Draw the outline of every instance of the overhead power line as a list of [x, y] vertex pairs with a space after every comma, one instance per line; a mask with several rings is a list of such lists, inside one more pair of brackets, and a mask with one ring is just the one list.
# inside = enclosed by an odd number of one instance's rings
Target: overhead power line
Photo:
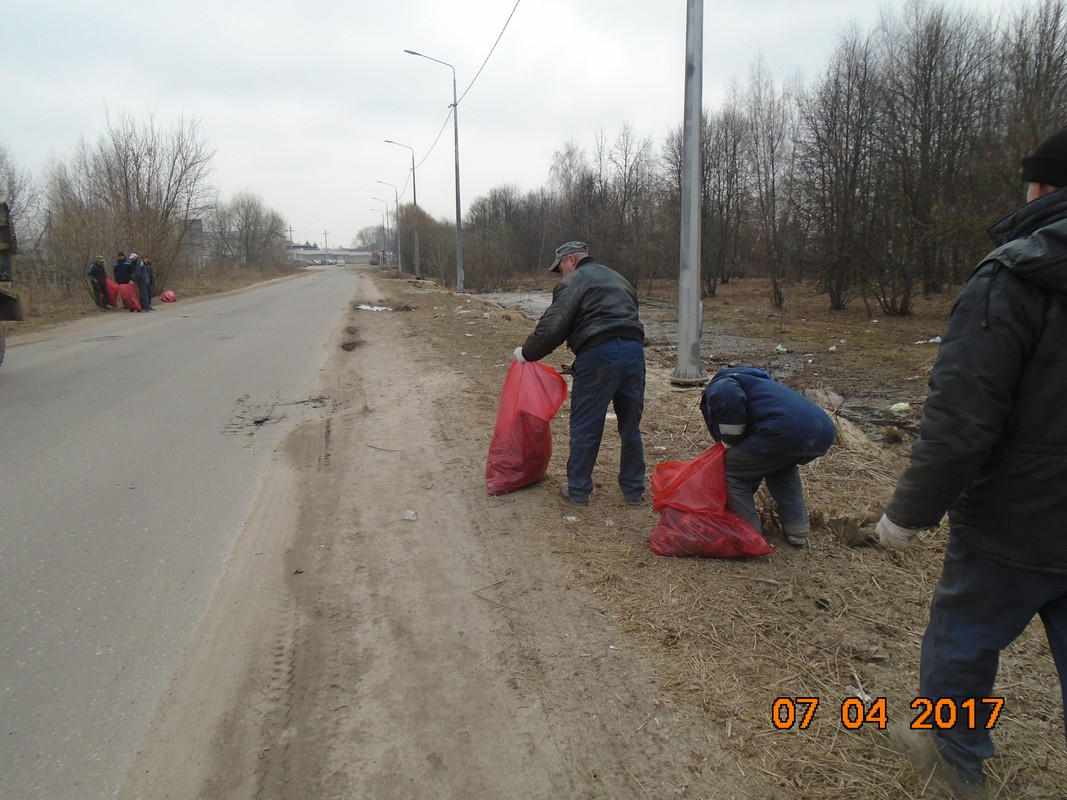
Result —
[[[478, 79], [499, 44], [515, 13], [521, 0], [517, 0], [502, 29], [482, 64], [466, 89], [456, 102], [457, 106], [464, 99]], [[417, 163], [416, 168], [422, 165], [429, 157], [435, 149], [455, 110], [450, 106], [449, 113], [444, 120], [436, 138], [424, 157]]]

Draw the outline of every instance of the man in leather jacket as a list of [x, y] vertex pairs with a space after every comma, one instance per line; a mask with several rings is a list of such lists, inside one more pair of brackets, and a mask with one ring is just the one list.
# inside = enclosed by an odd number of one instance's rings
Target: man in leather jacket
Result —
[[642, 503], [645, 483], [645, 463], [640, 430], [645, 388], [644, 331], [639, 318], [636, 291], [624, 277], [589, 256], [586, 244], [572, 240], [558, 247], [550, 270], [563, 276], [553, 291], [553, 301], [523, 345], [515, 349], [513, 358], [520, 362], [541, 360], [565, 341], [576, 356], [571, 371], [573, 376], [570, 422], [570, 451], [567, 466], [568, 482], [559, 489], [561, 498], [585, 506], [593, 489], [592, 471], [600, 448], [608, 405], [612, 404], [617, 415], [621, 446], [618, 482], [627, 504]]
[[[936, 703], [942, 699], [956, 707], [957, 724], [926, 736], [903, 735], [900, 742], [915, 762], [927, 766], [959, 796], [980, 796], [984, 761], [994, 754], [989, 721], [1000, 653], [1021, 634], [1036, 614], [1043, 622], [1063, 693], [1067, 691], [1067, 416], [1062, 412], [1067, 392], [1067, 131], [1064, 127], [1021, 162], [1027, 202], [989, 230], [998, 247], [982, 260], [959, 293], [932, 373], [919, 436], [912, 448], [911, 460], [877, 529], [883, 546], [904, 547], [915, 538], [917, 529], [936, 527], [947, 510], [950, 526], [942, 574], [934, 593], [928, 625], [921, 648], [919, 698]], [[967, 702], [977, 710], [976, 720], [969, 717]]]

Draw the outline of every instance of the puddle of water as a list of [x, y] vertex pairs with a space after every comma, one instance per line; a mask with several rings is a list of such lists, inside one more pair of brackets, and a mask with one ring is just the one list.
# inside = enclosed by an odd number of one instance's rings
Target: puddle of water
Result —
[[481, 297], [509, 308], [517, 308], [535, 317], [539, 317], [551, 305], [552, 293], [544, 290], [539, 292], [510, 292], [482, 293]]
[[[814, 380], [819, 383], [819, 361], [814, 354], [777, 350], [774, 339], [738, 335], [729, 330], [728, 326], [717, 320], [705, 319], [701, 328], [701, 361], [712, 372], [724, 366], [750, 365], [769, 371], [778, 380], [790, 383], [811, 371]], [[917, 432], [919, 414], [903, 415], [889, 414], [888, 409], [897, 398], [890, 399], [889, 393], [872, 386], [866, 397], [848, 397], [843, 409], [844, 415], [877, 441], [881, 441], [886, 425], [892, 425], [911, 432]], [[641, 301], [641, 317], [650, 348], [673, 358], [677, 356], [678, 339], [676, 305], [668, 302]], [[519, 308], [536, 320], [551, 303], [551, 292], [498, 292], [479, 295], [508, 308]]]

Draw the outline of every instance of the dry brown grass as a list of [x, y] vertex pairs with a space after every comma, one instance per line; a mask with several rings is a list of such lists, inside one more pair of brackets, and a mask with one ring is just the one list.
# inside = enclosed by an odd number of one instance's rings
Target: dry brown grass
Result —
[[[660, 558], [648, 551], [648, 536], [657, 518], [651, 510], [629, 515], [616, 495], [617, 438], [608, 431], [594, 476], [598, 489], [580, 523], [560, 526], [557, 507], [548, 508], [542, 521], [551, 548], [572, 567], [575, 582], [596, 595], [647, 656], [657, 679], [683, 708], [700, 718], [723, 754], [708, 766], [751, 784], [751, 798], [896, 798], [933, 796], [872, 722], [850, 731], [841, 722], [841, 707], [850, 697], [886, 698], [890, 724], [906, 725], [913, 721], [919, 646], [939, 570], [946, 531], [928, 532], [907, 552], [890, 552], [873, 545], [866, 523], [876, 519], [907, 459], [910, 435], [897, 445], [874, 440], [849, 420], [847, 402], [839, 419], [839, 438], [827, 456], [802, 469], [815, 528], [810, 551], [790, 549], [776, 532], [773, 509], [764, 509], [775, 555], [748, 562]], [[911, 319], [871, 322], [860, 308], [831, 315], [814, 305], [782, 315], [770, 311], [756, 282], [734, 282], [706, 304], [705, 332], [723, 330], [755, 341], [750, 354], [719, 353], [723, 362], [761, 352], [768, 354], [762, 366], [775, 371], [774, 343], [816, 358], [791, 374], [793, 388], [823, 387], [845, 397], [915, 402], [906, 429], [919, 415], [932, 348], [914, 344], [943, 330], [951, 297], [932, 300]], [[1004, 756], [987, 764], [995, 796], [1005, 798], [1061, 797], [1066, 767], [1057, 681], [1042, 629], [1035, 623], [1006, 653], [997, 690], [1007, 701], [994, 735]], [[508, 354], [528, 334], [533, 321], [524, 314], [432, 287], [401, 282], [392, 285], [390, 302], [409, 303], [417, 312], [408, 318], [412, 335], [433, 337], [443, 352], [461, 352], [462, 359], [444, 359], [467, 376], [473, 448], [484, 454]], [[656, 347], [648, 349], [649, 375], [643, 431], [649, 464], [694, 457], [710, 444], [696, 405], [700, 391], [670, 386], [673, 356]], [[779, 698], [815, 697], [821, 700], [810, 728], [779, 731], [772, 723], [772, 707]], [[568, 405], [553, 424], [554, 453], [550, 476], [565, 475]], [[645, 314], [671, 314], [669, 302], [648, 305]], [[561, 350], [545, 361], [556, 368], [570, 360]]]

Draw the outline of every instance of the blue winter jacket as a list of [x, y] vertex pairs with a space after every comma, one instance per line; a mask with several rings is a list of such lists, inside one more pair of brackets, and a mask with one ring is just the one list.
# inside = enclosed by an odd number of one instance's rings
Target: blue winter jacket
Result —
[[723, 369], [715, 375], [704, 391], [700, 407], [709, 431], [714, 439], [729, 445], [744, 443], [743, 450], [754, 454], [788, 456], [798, 464], [805, 464], [823, 455], [829, 450], [835, 435], [835, 427], [828, 415], [816, 404], [789, 388], [775, 381], [764, 371], [749, 367]]

